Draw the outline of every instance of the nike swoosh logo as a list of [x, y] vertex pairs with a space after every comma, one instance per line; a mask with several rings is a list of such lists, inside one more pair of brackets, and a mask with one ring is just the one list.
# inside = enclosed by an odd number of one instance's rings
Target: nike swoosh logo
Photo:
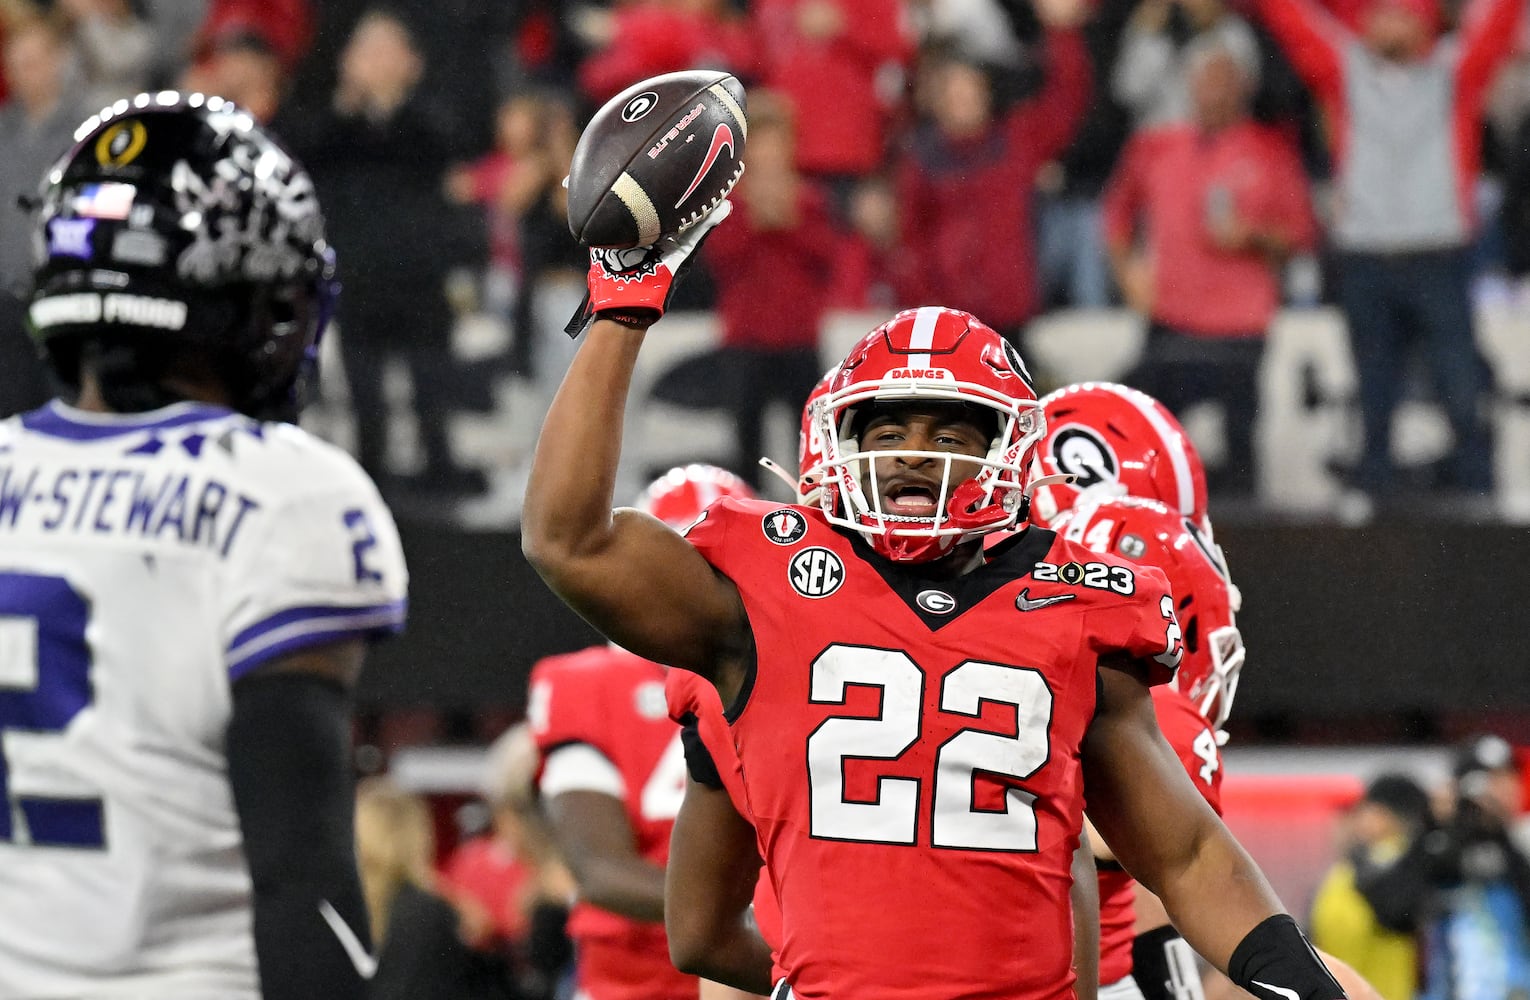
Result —
[[735, 148], [734, 138], [730, 125], [721, 122], [715, 129], [708, 152], [699, 170], [686, 190], [674, 206], [677, 210], [696, 189], [718, 159], [725, 146], [733, 156]]
[[318, 908], [321, 915], [335, 935], [350, 961], [363, 980], [371, 980], [375, 974], [378, 966], [377, 959], [368, 951], [354, 931], [328, 900], [321, 900]]
[[1251, 981], [1252, 984], [1269, 990], [1289, 1000], [1300, 1000], [1299, 994], [1293, 989], [1279, 987], [1259, 981]]
[[1051, 605], [1074, 599], [1076, 595], [1072, 594], [1057, 595], [1034, 599], [1029, 598], [1027, 587], [1020, 592], [1015, 601], [1016, 608], [1020, 611], [1027, 612], [1035, 610]]

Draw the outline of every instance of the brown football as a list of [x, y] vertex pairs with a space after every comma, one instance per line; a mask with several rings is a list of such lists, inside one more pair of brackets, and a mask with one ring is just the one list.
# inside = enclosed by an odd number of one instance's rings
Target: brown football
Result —
[[742, 174], [746, 133], [745, 90], [737, 78], [722, 71], [685, 71], [653, 77], [631, 86], [606, 103], [585, 127], [574, 153], [568, 181], [568, 219], [571, 232], [581, 243], [592, 247], [623, 248], [649, 244], [664, 236], [678, 234], [701, 219], [726, 197]]

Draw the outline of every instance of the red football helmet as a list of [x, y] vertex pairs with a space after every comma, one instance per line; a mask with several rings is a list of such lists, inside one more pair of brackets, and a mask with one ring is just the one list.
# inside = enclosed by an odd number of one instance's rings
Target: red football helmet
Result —
[[1051, 527], [1066, 538], [1092, 549], [1156, 567], [1165, 572], [1176, 603], [1176, 616], [1183, 632], [1184, 656], [1172, 684], [1192, 700], [1219, 734], [1230, 714], [1246, 652], [1234, 619], [1239, 599], [1219, 548], [1204, 537], [1193, 520], [1156, 501], [1131, 496], [1080, 504], [1061, 514]]
[[681, 531], [693, 524], [712, 503], [724, 497], [752, 499], [757, 495], [746, 482], [731, 472], [716, 466], [695, 463], [671, 469], [648, 486], [632, 506], [657, 518], [676, 530]]
[[1157, 500], [1193, 520], [1208, 539], [1211, 535], [1204, 468], [1195, 447], [1170, 411], [1149, 395], [1122, 385], [1103, 382], [1084, 382], [1061, 388], [1041, 399], [1048, 431], [1037, 451], [1038, 476], [1064, 474], [1075, 477], [1071, 483], [1051, 482], [1036, 488], [1030, 520], [1045, 526], [1075, 504], [1110, 496], [1127, 495]]
[[823, 399], [828, 395], [834, 376], [839, 372], [837, 367], [829, 370], [813, 388], [804, 406], [799, 441], [799, 475], [797, 481], [797, 491], [798, 503], [806, 505], [818, 505], [824, 455], [824, 441], [818, 415]]
[[[903, 311], [856, 343], [837, 371], [816, 415], [823, 451], [819, 504], [830, 522], [860, 532], [880, 555], [901, 562], [924, 562], [944, 555], [958, 542], [1012, 527], [1025, 516], [1025, 493], [1033, 451], [1044, 430], [1040, 406], [1019, 353], [997, 333], [967, 313], [939, 306]], [[860, 443], [857, 413], [875, 404], [913, 401], [958, 403], [993, 414], [994, 434], [985, 457], [970, 459], [951, 452], [867, 449]], [[885, 509], [875, 458], [933, 459], [941, 473], [939, 487], [910, 487], [935, 494], [926, 500], [934, 513], [916, 516]], [[983, 467], [974, 477], [953, 482], [953, 463], [965, 459]]]

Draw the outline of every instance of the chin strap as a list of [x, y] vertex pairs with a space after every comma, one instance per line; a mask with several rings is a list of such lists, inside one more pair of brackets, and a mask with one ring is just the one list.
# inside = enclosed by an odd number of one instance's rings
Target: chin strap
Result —
[[776, 476], [789, 487], [795, 497], [799, 483], [780, 465], [768, 457], [761, 457], [758, 461], [759, 465]]
[[1053, 474], [1040, 477], [1030, 482], [1023, 491], [1025, 496], [1028, 500], [1037, 489], [1054, 485], [1067, 485], [1072, 483], [1078, 478], [1072, 474]]

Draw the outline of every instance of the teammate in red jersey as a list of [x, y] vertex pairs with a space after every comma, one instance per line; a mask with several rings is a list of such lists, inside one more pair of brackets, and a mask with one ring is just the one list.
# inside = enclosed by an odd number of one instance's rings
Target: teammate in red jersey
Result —
[[[902, 314], [860, 342], [842, 366], [823, 408], [827, 448], [821, 509], [721, 500], [681, 540], [655, 519], [610, 508], [627, 390], [645, 330], [663, 310], [676, 271], [723, 209], [678, 238], [666, 238], [617, 275], [601, 257], [591, 260], [591, 326], [544, 424], [525, 505], [523, 544], [530, 560], [563, 598], [622, 646], [713, 678], [728, 712], [756, 835], [717, 845], [719, 858], [750, 859], [760, 844], [783, 910], [782, 996], [1067, 998], [1071, 993], [1068, 867], [1082, 824], [1082, 784], [1087, 781], [1096, 824], [1131, 870], [1157, 890], [1190, 942], [1263, 1000], [1334, 1000], [1342, 995], [1254, 865], [1191, 785], [1158, 732], [1147, 687], [1170, 677], [1180, 655], [1172, 604], [1160, 572], [1092, 553], [1039, 528], [983, 556], [980, 537], [1023, 519], [1029, 460], [1043, 423], [1018, 355], [994, 332], [966, 314], [932, 307]], [[709, 957], [708, 974], [759, 993], [771, 987], [768, 949]]]
[[[538, 784], [559, 844], [578, 882], [580, 900], [569, 920], [569, 932], [577, 947], [577, 976], [580, 993], [591, 1000], [696, 1000], [698, 981], [677, 971], [670, 961], [662, 924], [664, 871], [671, 831], [687, 778], [680, 732], [669, 719], [664, 693], [667, 668], [613, 647], [595, 647], [542, 660], [532, 670], [528, 714], [541, 756]], [[693, 465], [669, 471], [646, 490], [637, 505], [678, 531], [694, 520], [707, 506], [722, 496], [751, 497], [753, 492], [733, 474], [710, 466]]]
[[[1158, 726], [1198, 790], [1220, 814], [1221, 761], [1217, 729], [1228, 717], [1244, 657], [1243, 643], [1234, 623], [1230, 584], [1219, 551], [1208, 544], [1190, 519], [1154, 500], [1122, 497], [1077, 506], [1061, 513], [1051, 525], [1067, 539], [1082, 542], [1096, 552], [1107, 553], [1164, 570], [1176, 599], [1176, 614], [1183, 628], [1185, 655], [1173, 681], [1151, 691]], [[1199, 969], [1194, 955], [1170, 923], [1159, 900], [1139, 889], [1100, 838], [1094, 838], [1100, 892], [1100, 995], [1107, 1000], [1187, 1000], [1201, 996]]]
[[1195, 446], [1171, 412], [1151, 396], [1123, 385], [1106, 382], [1082, 382], [1060, 388], [1041, 399], [1047, 427], [1046, 435], [1037, 450], [1037, 474], [1072, 476], [1071, 481], [1055, 481], [1036, 488], [1030, 521], [1044, 526], [1075, 505], [1125, 495], [1157, 500], [1191, 520], [1209, 540], [1211, 533], [1204, 468]]

